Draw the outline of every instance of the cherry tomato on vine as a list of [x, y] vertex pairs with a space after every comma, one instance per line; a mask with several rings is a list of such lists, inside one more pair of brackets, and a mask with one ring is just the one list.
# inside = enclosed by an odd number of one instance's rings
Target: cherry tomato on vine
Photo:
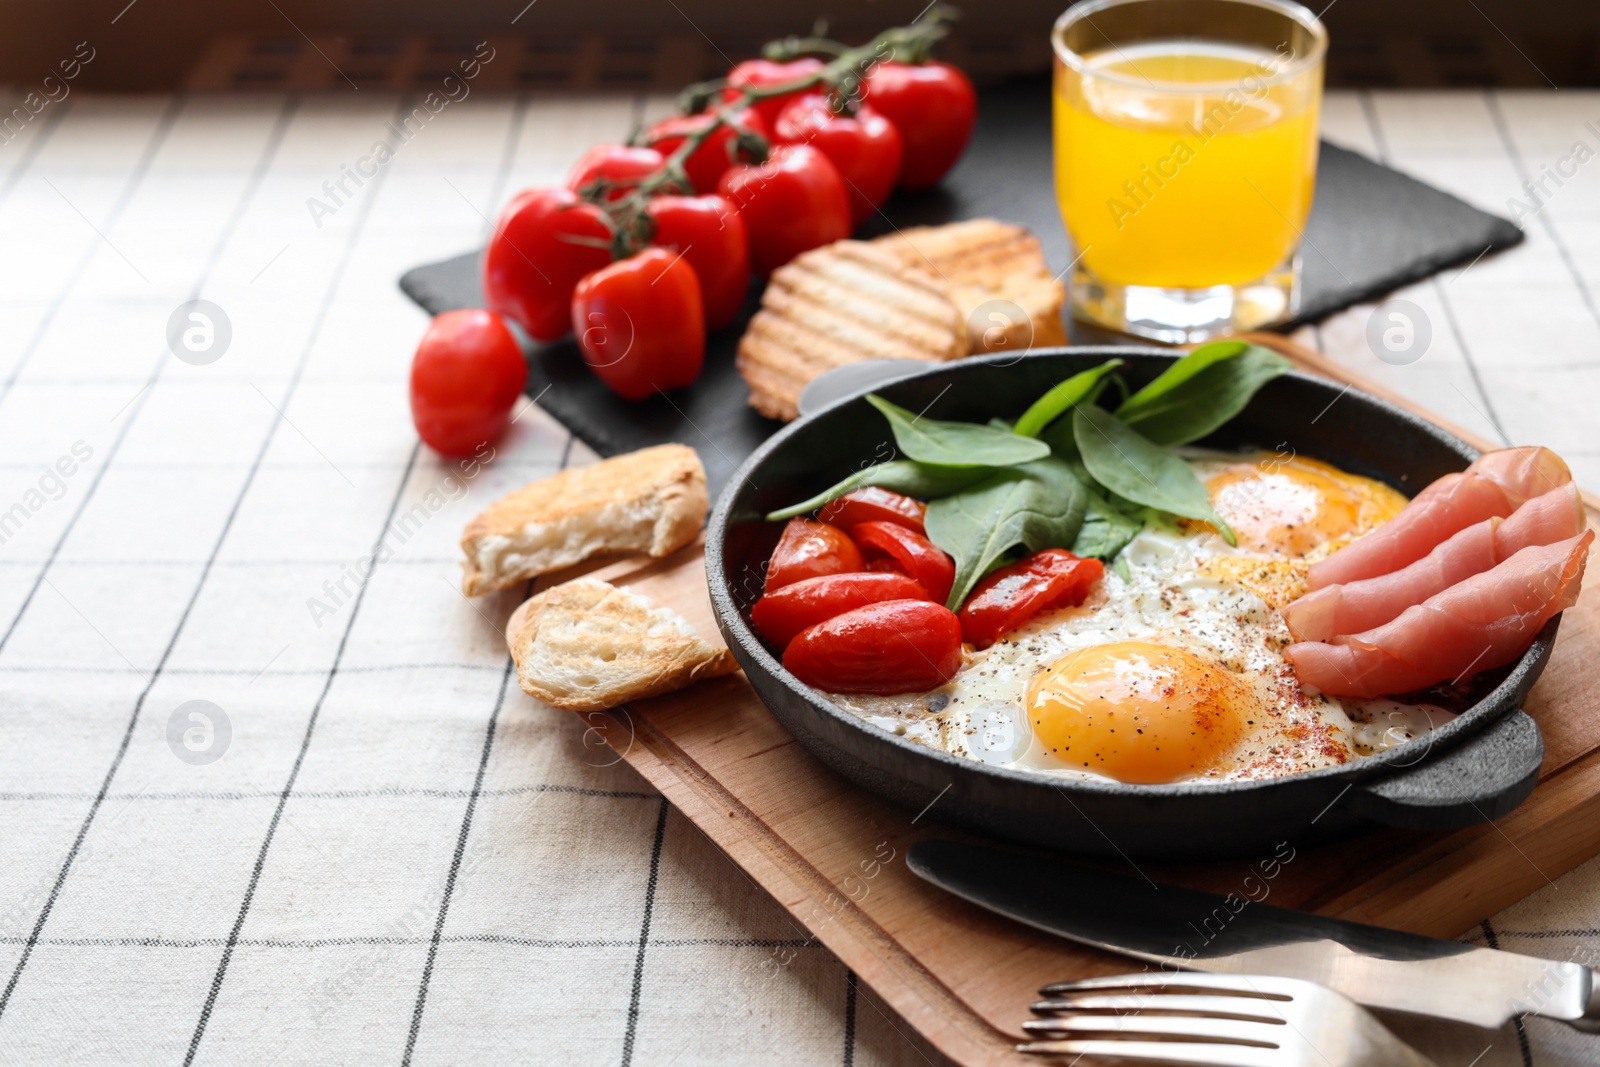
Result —
[[898, 186], [910, 190], [929, 188], [937, 184], [961, 156], [970, 139], [976, 118], [977, 98], [971, 82], [957, 67], [937, 62], [918, 65], [888, 62], [880, 64], [866, 79], [863, 97], [866, 103], [893, 123], [903, 138], [903, 154]]
[[766, 164], [736, 166], [722, 176], [718, 192], [737, 206], [747, 226], [752, 265], [764, 277], [802, 252], [848, 237], [851, 231], [851, 206], [845, 185], [834, 165], [817, 149], [807, 145], [783, 145], [774, 148]]
[[1016, 628], [1043, 611], [1081, 604], [1105, 570], [1098, 559], [1078, 557], [1065, 549], [1051, 548], [994, 571], [979, 582], [958, 613], [964, 639], [981, 648], [989, 647], [1003, 634]]
[[613, 263], [584, 277], [577, 285], [571, 301], [571, 323], [585, 362], [611, 390], [626, 399], [636, 400], [691, 384], [699, 376], [704, 356], [705, 332], [700, 283], [685, 258], [660, 248], [648, 248], [633, 256]]
[[835, 166], [845, 182], [851, 203], [853, 220], [857, 224], [872, 216], [892, 192], [901, 169], [902, 136], [890, 121], [870, 107], [862, 104], [854, 115], [836, 114], [824, 94], [810, 93], [788, 103], [779, 114], [774, 127], [774, 139], [781, 144], [809, 144], [821, 151]]
[[897, 600], [867, 605], [844, 613], [804, 630], [789, 643], [783, 655], [783, 665], [804, 683], [833, 693], [896, 694], [936, 688], [954, 676], [962, 663], [961, 628], [955, 615], [942, 605], [924, 600]]
[[607, 143], [593, 146], [581, 157], [570, 173], [566, 184], [569, 189], [579, 192], [592, 183], [602, 180], [617, 187], [607, 191], [604, 199], [610, 203], [628, 194], [639, 181], [661, 169], [664, 159], [663, 154], [654, 148]]
[[570, 189], [558, 188], [526, 190], [511, 201], [502, 214], [484, 253], [483, 287], [487, 309], [517, 322], [537, 341], [552, 341], [565, 335], [571, 327], [570, 306], [574, 288], [582, 277], [604, 267], [612, 260], [608, 246], [612, 235], [599, 207], [581, 201]]
[[507, 426], [513, 406], [524, 385], [528, 368], [514, 336], [499, 316], [483, 309], [452, 310], [433, 318], [416, 351], [410, 374], [410, 402], [415, 426], [421, 439], [441, 455], [452, 457], [470, 454], [481, 445], [498, 438]]
[[925, 517], [927, 506], [923, 502], [881, 487], [869, 486], [844, 494], [823, 507], [818, 515], [820, 521], [827, 522], [847, 531], [864, 522], [881, 521], [897, 523], [925, 536]]
[[[725, 102], [738, 103], [744, 100], [742, 89], [764, 89], [801, 79], [822, 69], [823, 62], [814, 58], [802, 58], [791, 61], [777, 61], [758, 59], [747, 60], [734, 66], [727, 75], [722, 97]], [[753, 101], [751, 106], [770, 126], [788, 101], [804, 89], [794, 93], [788, 93]]]
[[894, 600], [928, 600], [928, 595], [915, 580], [900, 574], [859, 572], [823, 575], [790, 583], [760, 598], [751, 608], [751, 621], [762, 637], [780, 649], [785, 648], [792, 639], [805, 629], [843, 613], [868, 604]]
[[786, 585], [812, 577], [864, 570], [862, 555], [854, 542], [845, 533], [829, 525], [802, 518], [790, 519], [784, 529], [767, 567], [764, 591], [768, 595]]
[[717, 195], [691, 197], [666, 195], [652, 198], [645, 209], [657, 226], [651, 244], [682, 254], [697, 276], [701, 286], [706, 330], [716, 330], [728, 326], [737, 316], [748, 292], [751, 274], [745, 223], [732, 203]]
[[955, 576], [955, 565], [950, 556], [923, 535], [893, 521], [868, 521], [855, 526], [850, 534], [866, 559], [885, 556], [893, 559], [904, 573], [918, 581], [937, 602], [944, 603], [951, 593]]
[[[741, 130], [766, 138], [770, 137], [769, 125], [760, 113], [746, 108], [738, 108], [728, 113], [729, 124], [724, 124], [710, 134], [684, 162], [684, 169], [697, 194], [715, 193], [722, 174], [735, 164], [734, 151], [736, 140]], [[682, 145], [686, 137], [703, 129], [713, 120], [710, 115], [701, 114], [667, 118], [653, 125], [646, 131], [644, 139], [653, 149], [668, 157]]]

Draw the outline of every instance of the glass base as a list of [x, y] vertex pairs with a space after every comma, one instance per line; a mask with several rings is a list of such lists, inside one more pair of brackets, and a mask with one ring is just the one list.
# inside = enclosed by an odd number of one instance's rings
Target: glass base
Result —
[[1241, 285], [1221, 285], [1197, 289], [1188, 289], [1114, 284], [1101, 281], [1080, 266], [1073, 271], [1070, 301], [1073, 316], [1095, 325], [1168, 344], [1190, 344], [1288, 321], [1298, 311], [1300, 300], [1300, 262], [1298, 256], [1257, 281]]

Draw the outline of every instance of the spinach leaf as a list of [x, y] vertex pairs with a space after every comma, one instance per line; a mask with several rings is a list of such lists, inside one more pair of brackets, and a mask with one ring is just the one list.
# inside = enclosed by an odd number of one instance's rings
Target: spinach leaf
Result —
[[924, 500], [936, 499], [965, 487], [991, 473], [985, 468], [961, 468], [941, 467], [908, 460], [894, 460], [860, 470], [811, 498], [766, 516], [767, 521], [782, 521], [811, 512], [852, 490], [864, 486], [877, 486]]
[[981, 577], [1012, 548], [1021, 543], [1031, 552], [1050, 547], [1070, 547], [1078, 535], [1089, 493], [1067, 463], [1051, 457], [992, 472], [972, 486], [930, 503], [925, 519], [928, 537], [956, 560], [956, 575], [947, 606], [956, 611]]
[[925, 463], [956, 467], [1001, 467], [1045, 458], [1049, 453], [1048, 445], [986, 425], [923, 418], [873, 394], [865, 398], [887, 418], [899, 449], [907, 458]]
[[1235, 357], [1253, 346], [1244, 341], [1224, 340], [1201, 345], [1187, 353], [1171, 365], [1153, 381], [1125, 400], [1123, 407], [1137, 408], [1141, 404], [1157, 398], [1213, 364]]
[[1016, 422], [1012, 432], [1025, 437], [1038, 437], [1041, 431], [1069, 409], [1082, 402], [1093, 402], [1104, 385], [1104, 377], [1124, 363], [1119, 359], [1112, 359], [1098, 366], [1069, 377], [1048, 391], [1032, 404]]
[[[1268, 348], [1229, 341], [1228, 346], [1241, 346], [1237, 351], [1213, 355], [1208, 350], [1223, 349], [1223, 344], [1200, 347], [1121, 405], [1116, 412], [1117, 417], [1155, 443], [1168, 446], [1189, 443], [1210, 434], [1240, 413], [1264, 384], [1288, 372], [1292, 364]], [[1189, 363], [1185, 375], [1168, 377]]]
[[1237, 544], [1234, 532], [1212, 508], [1206, 488], [1183, 458], [1149, 440], [1108, 412], [1093, 405], [1073, 409], [1074, 438], [1089, 474], [1104, 488], [1128, 500], [1180, 516], [1206, 521], [1217, 528], [1229, 545]]
[[1070, 550], [1080, 557], [1094, 557], [1108, 562], [1112, 561], [1143, 528], [1144, 524], [1141, 520], [1120, 510], [1092, 488], [1088, 493], [1083, 522]]

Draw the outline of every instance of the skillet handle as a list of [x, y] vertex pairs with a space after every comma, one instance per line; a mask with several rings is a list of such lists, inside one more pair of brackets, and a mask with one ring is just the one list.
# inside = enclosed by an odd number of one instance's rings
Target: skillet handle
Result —
[[1483, 823], [1509, 813], [1528, 796], [1536, 783], [1544, 751], [1543, 740], [1536, 723], [1518, 708], [1463, 745], [1437, 754], [1430, 752], [1413, 765], [1355, 787], [1344, 806], [1355, 814], [1397, 828], [1437, 830], [1454, 829]]

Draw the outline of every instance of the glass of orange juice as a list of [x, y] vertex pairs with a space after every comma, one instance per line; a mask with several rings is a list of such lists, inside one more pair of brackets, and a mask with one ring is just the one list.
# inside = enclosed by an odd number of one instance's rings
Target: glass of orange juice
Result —
[[1102, 326], [1170, 343], [1193, 342], [1292, 318], [1299, 300], [1299, 246], [1314, 194], [1326, 30], [1305, 7], [1282, 0], [1085, 0], [1067, 9], [1053, 28], [1055, 186], [1060, 210], [1076, 249], [1071, 301], [1074, 315]]

